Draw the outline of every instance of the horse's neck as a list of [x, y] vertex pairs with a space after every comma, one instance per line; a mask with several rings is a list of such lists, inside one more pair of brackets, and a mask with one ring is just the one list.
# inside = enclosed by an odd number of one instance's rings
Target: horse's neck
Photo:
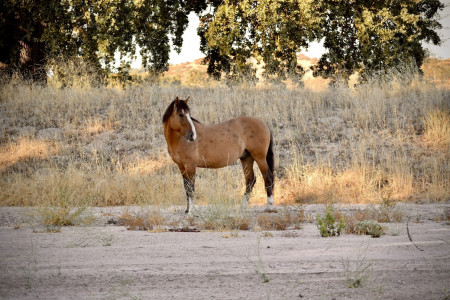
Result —
[[164, 135], [168, 145], [170, 147], [171, 144], [173, 144], [176, 138], [177, 133], [173, 130], [166, 124], [164, 124]]
[[172, 129], [167, 125], [165, 123], [164, 128], [164, 133], [167, 144], [169, 148], [170, 149], [174, 148], [181, 144], [181, 143], [185, 142], [185, 138], [181, 135]]

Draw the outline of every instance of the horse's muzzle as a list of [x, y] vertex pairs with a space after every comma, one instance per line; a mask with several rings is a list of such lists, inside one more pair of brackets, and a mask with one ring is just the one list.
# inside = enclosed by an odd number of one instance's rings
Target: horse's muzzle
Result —
[[188, 142], [193, 142], [194, 140], [194, 135], [192, 131], [190, 131], [186, 133], [185, 137]]

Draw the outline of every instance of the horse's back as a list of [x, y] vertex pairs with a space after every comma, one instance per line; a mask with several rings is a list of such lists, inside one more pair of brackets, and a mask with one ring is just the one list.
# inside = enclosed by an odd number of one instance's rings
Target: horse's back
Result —
[[236, 138], [236, 143], [242, 144], [242, 150], [247, 150], [254, 157], [258, 156], [261, 157], [265, 157], [270, 143], [270, 138], [271, 134], [268, 125], [261, 119], [255, 117], [247, 116], [240, 116], [220, 124], [225, 127], [229, 127], [234, 134]]
[[258, 118], [246, 116], [236, 118], [240, 124], [241, 130], [241, 137], [244, 141], [246, 150], [250, 152], [253, 156], [257, 155], [261, 155], [265, 156], [270, 143], [270, 130], [267, 124], [262, 120]]
[[198, 167], [204, 167], [219, 168], [231, 164], [242, 156], [246, 150], [253, 156], [265, 157], [270, 141], [270, 131], [265, 122], [257, 118], [245, 116], [241, 116], [224, 122], [212, 125], [202, 125], [198, 127], [199, 141], [199, 156]]

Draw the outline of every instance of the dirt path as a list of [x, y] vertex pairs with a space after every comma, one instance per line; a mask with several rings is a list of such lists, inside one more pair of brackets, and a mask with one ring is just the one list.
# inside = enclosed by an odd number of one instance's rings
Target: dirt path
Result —
[[[387, 234], [378, 239], [367, 236], [348, 235], [332, 238], [321, 238], [315, 225], [307, 222], [298, 230], [262, 232], [246, 231], [232, 232], [174, 232], [152, 233], [144, 231], [129, 231], [121, 226], [64, 227], [60, 233], [38, 233], [31, 227], [14, 228], [4, 222], [0, 222], [0, 298], [9, 299], [180, 299], [309, 299], [446, 299], [450, 294], [450, 227], [444, 222], [424, 220], [420, 223], [409, 222], [409, 231], [418, 249], [410, 242], [406, 230], [406, 223], [387, 224]], [[6, 212], [19, 210], [0, 208], [3, 221]]]

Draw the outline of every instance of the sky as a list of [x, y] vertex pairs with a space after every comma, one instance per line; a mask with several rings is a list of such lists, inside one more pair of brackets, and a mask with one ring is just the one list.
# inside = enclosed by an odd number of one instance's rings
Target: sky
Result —
[[[181, 52], [178, 54], [175, 50], [171, 50], [169, 64], [178, 64], [192, 61], [196, 59], [204, 57], [204, 55], [199, 49], [200, 43], [200, 39], [197, 33], [197, 28], [199, 24], [199, 17], [194, 13], [189, 14], [189, 24], [183, 36], [183, 44]], [[444, 59], [450, 58], [450, 0], [446, 0], [442, 1], [446, 7], [440, 14], [440, 20], [443, 28], [437, 32], [440, 34], [442, 42], [441, 46], [436, 46], [432, 44], [424, 44], [424, 47], [428, 49], [433, 57]], [[312, 42], [308, 49], [300, 52], [311, 58], [315, 57], [318, 58], [325, 52], [325, 48], [319, 42]], [[132, 68], [140, 68], [141, 63], [139, 58], [132, 63]]]

